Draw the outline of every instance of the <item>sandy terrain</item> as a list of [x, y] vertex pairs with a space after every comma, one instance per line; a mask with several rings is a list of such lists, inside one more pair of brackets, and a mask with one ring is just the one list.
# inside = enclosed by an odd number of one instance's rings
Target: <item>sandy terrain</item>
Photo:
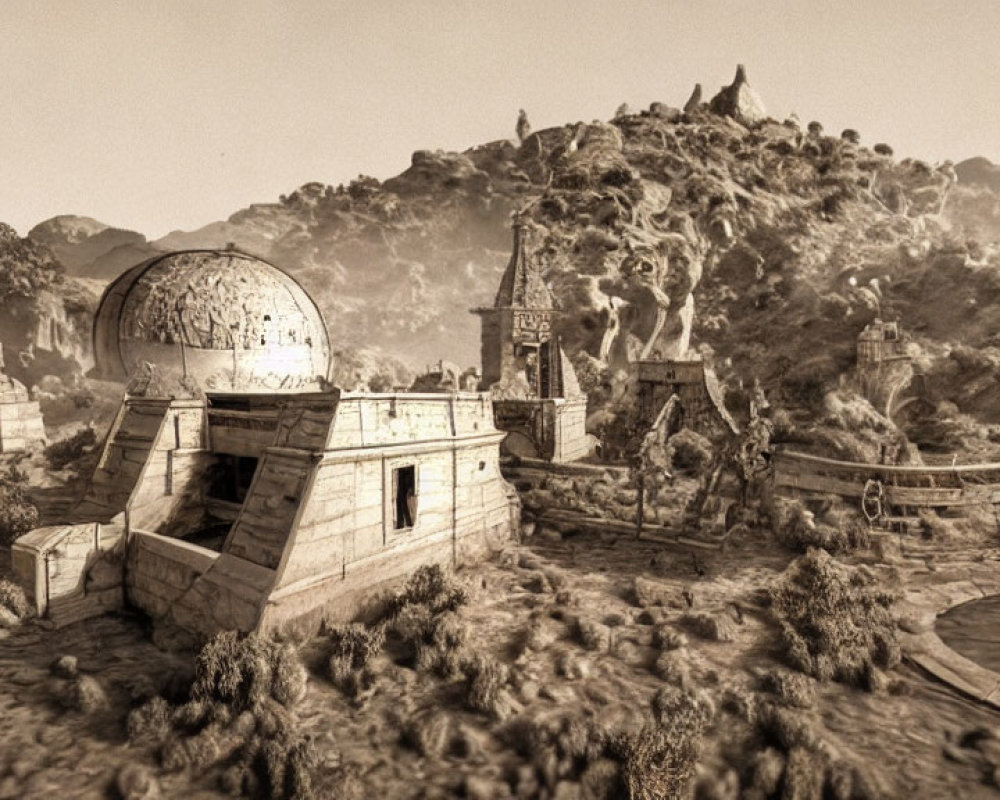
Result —
[[[688, 609], [730, 618], [733, 641], [708, 641], [689, 632], [682, 653], [693, 685], [705, 689], [718, 703], [726, 686], [757, 687], [756, 675], [780, 662], [775, 626], [759, 603], [759, 590], [775, 579], [793, 556], [765, 541], [745, 541], [712, 558], [703, 558], [704, 577], [696, 574], [690, 555], [659, 544], [606, 535], [579, 535], [566, 538], [544, 530], [521, 545], [512, 545], [495, 561], [459, 575], [471, 598], [459, 614], [469, 627], [472, 647], [510, 665], [508, 718], [500, 721], [466, 709], [463, 678], [448, 680], [395, 663], [391, 647], [372, 662], [373, 684], [360, 700], [347, 698], [326, 676], [327, 641], [306, 643], [300, 651], [311, 672], [307, 696], [296, 713], [322, 754], [315, 785], [318, 797], [501, 797], [520, 789], [521, 796], [543, 796], [517, 774], [528, 761], [511, 746], [512, 719], [571, 715], [591, 716], [605, 726], [630, 725], [664, 681], [655, 672], [654, 631], [664, 623], [682, 633], [678, 620]], [[126, 762], [143, 762], [158, 774], [164, 797], [219, 797], [218, 768], [203, 775], [165, 772], [151, 749], [128, 745], [124, 720], [134, 699], [162, 687], [173, 672], [189, 670], [193, 654], [161, 652], [138, 615], [95, 619], [55, 632], [29, 622], [0, 640], [0, 798], [113, 797], [115, 775]], [[804, 711], [836, 752], [872, 772], [885, 797], [993, 797], [997, 790], [988, 784], [982, 765], [951, 745], [965, 730], [997, 724], [997, 714], [964, 698], [905, 664], [894, 671], [892, 690], [869, 693], [831, 682], [820, 687], [815, 710]], [[108, 697], [107, 707], [88, 713], [65, 709], [60, 699], [68, 682], [50, 672], [50, 664], [62, 654], [77, 657], [79, 673], [95, 677]], [[704, 775], [721, 775], [733, 759], [725, 755], [746, 735], [746, 723], [720, 709], [705, 739], [698, 768]], [[422, 756], [400, 739], [408, 720], [426, 719], [435, 711], [443, 712], [447, 731], [437, 752]], [[636, 576], [653, 580], [667, 603], [643, 609], [636, 605], [633, 588]], [[576, 618], [604, 623], [608, 638], [588, 649], [574, 632]], [[921, 582], [935, 579], [921, 559], [911, 559], [899, 571]], [[566, 785], [548, 796], [578, 796], [579, 784], [563, 780]], [[937, 553], [935, 572], [946, 574], [944, 555]], [[525, 634], [533, 627], [533, 642], [525, 648]], [[984, 555], [996, 561], [996, 549]]]

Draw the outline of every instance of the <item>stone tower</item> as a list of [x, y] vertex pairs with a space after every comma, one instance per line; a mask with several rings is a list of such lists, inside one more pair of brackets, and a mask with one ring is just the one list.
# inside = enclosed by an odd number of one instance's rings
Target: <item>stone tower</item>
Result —
[[513, 252], [497, 293], [493, 307], [473, 310], [482, 318], [481, 352], [482, 364], [482, 389], [493, 389], [495, 394], [510, 399], [563, 397], [558, 340], [552, 333], [553, 303], [549, 291], [541, 277], [536, 264], [529, 260], [526, 244], [527, 232], [525, 222], [518, 217], [513, 226]]
[[510, 432], [505, 446], [510, 452], [560, 461], [574, 460], [589, 453], [589, 439], [585, 432], [586, 398], [580, 389], [572, 365], [563, 352], [553, 328], [554, 309], [551, 295], [528, 248], [526, 222], [518, 216], [513, 224], [513, 250], [492, 307], [472, 309], [481, 319], [482, 390], [489, 390], [493, 397], [497, 427]]

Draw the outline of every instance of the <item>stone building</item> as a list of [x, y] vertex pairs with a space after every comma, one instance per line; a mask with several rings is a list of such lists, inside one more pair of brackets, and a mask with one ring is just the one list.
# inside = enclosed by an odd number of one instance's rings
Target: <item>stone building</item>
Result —
[[[132, 380], [73, 524], [37, 529], [18, 540], [13, 547], [13, 567], [39, 612], [60, 626], [122, 604], [122, 595], [157, 621], [204, 635], [223, 630], [314, 629], [323, 619], [342, 620], [356, 615], [377, 591], [426, 563], [470, 564], [511, 535], [517, 499], [499, 471], [500, 432], [494, 427], [491, 399], [486, 393], [348, 393], [325, 385], [330, 366], [326, 329], [314, 303], [280, 270], [252, 257], [224, 250], [160, 256], [155, 275], [137, 268], [108, 288], [98, 312], [95, 333], [99, 371], [105, 374], [156, 358], [140, 380]], [[228, 317], [219, 304], [247, 290], [247, 275], [269, 290], [239, 305], [245, 314]], [[271, 377], [288, 351], [288, 377]], [[191, 285], [213, 287], [211, 292], [189, 293]], [[117, 344], [106, 326], [119, 331]], [[173, 313], [184, 297], [183, 313]], [[143, 285], [155, 276], [157, 287]]]
[[862, 393], [879, 412], [889, 416], [901, 390], [909, 384], [913, 377], [913, 360], [909, 350], [909, 341], [904, 335], [897, 322], [887, 322], [876, 318], [859, 333], [857, 341], [857, 376]]
[[5, 374], [3, 350], [0, 344], [0, 453], [24, 451], [29, 445], [43, 441], [46, 437], [41, 413], [38, 402], [32, 399], [28, 391], [23, 384]]
[[557, 462], [567, 462], [588, 456], [592, 443], [585, 430], [586, 397], [579, 387], [572, 364], [566, 356], [553, 329], [554, 308], [551, 296], [534, 261], [528, 254], [526, 224], [519, 217], [513, 225], [513, 252], [500, 284], [493, 307], [472, 309], [481, 319], [482, 389], [488, 389], [493, 396], [496, 426], [509, 434], [502, 445], [505, 452]]

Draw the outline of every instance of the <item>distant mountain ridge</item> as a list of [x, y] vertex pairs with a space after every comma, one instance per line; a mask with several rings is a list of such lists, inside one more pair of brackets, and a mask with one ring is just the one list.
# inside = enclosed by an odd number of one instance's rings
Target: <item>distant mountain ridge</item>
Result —
[[72, 215], [60, 215], [40, 223], [29, 231], [28, 238], [49, 248], [66, 269], [67, 274], [78, 277], [110, 281], [133, 265], [159, 252], [160, 248], [151, 243], [140, 233], [111, 227], [92, 218]]
[[[479, 322], [467, 309], [491, 304], [510, 251], [510, 213], [523, 210], [535, 259], [555, 297], [558, 333], [595, 405], [607, 401], [630, 362], [644, 352], [663, 353], [690, 335], [690, 351], [712, 358], [726, 387], [734, 393], [757, 378], [768, 392], [793, 404], [851, 377], [857, 334], [876, 316], [896, 318], [915, 335], [925, 375], [946, 374], [942, 396], [999, 422], [1000, 348], [1000, 195], [994, 166], [984, 158], [937, 166], [896, 156], [884, 142], [866, 147], [857, 131], [828, 135], [819, 124], [769, 118], [741, 68], [732, 84], [705, 103], [697, 91], [683, 110], [658, 102], [637, 113], [621, 107], [610, 122], [575, 123], [533, 132], [521, 125], [522, 141], [497, 140], [457, 152], [416, 150], [407, 169], [384, 183], [363, 175], [343, 186], [309, 182], [275, 202], [255, 204], [192, 232], [176, 231], [155, 241], [84, 218], [59, 217], [35, 227], [28, 237], [50, 246], [71, 274], [104, 280], [160, 250], [233, 245], [273, 262], [296, 276], [322, 308], [336, 349], [388, 354], [418, 366], [447, 359], [464, 366], [478, 363]], [[987, 351], [973, 389], [946, 369], [955, 346], [971, 346]]]

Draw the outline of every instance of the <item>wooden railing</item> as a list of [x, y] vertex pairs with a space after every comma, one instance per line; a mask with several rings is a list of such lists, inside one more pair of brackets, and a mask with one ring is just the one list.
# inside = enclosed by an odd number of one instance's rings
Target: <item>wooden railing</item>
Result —
[[887, 500], [892, 506], [924, 508], [965, 506], [1000, 502], [1000, 463], [929, 466], [925, 465], [892, 465], [843, 461], [783, 450], [773, 456], [775, 489], [789, 493], [826, 493], [861, 499], [870, 480], [881, 483]]

